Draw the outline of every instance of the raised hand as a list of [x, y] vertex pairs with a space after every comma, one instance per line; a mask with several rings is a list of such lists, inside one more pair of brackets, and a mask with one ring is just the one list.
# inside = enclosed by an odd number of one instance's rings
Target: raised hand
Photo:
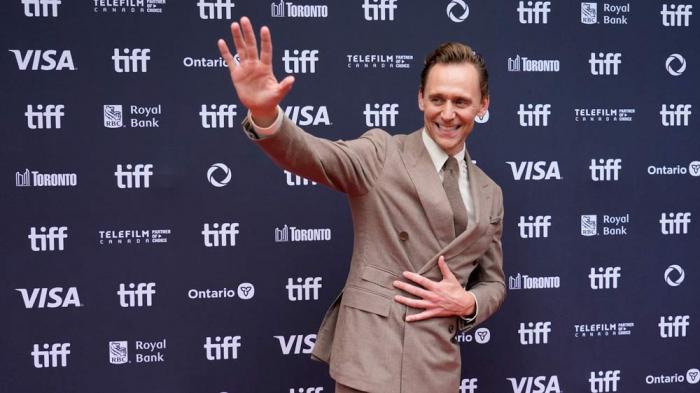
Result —
[[264, 25], [260, 30], [260, 38], [261, 42], [260, 55], [258, 56], [257, 42], [251, 22], [247, 17], [241, 17], [240, 24], [235, 22], [230, 26], [236, 51], [241, 63], [236, 63], [224, 39], [219, 39], [217, 43], [221, 55], [227, 63], [235, 90], [241, 103], [250, 110], [256, 124], [265, 127], [273, 123], [277, 115], [276, 109], [278, 105], [291, 89], [294, 81], [294, 76], [287, 76], [280, 83], [274, 75], [272, 67], [272, 43], [269, 29]]

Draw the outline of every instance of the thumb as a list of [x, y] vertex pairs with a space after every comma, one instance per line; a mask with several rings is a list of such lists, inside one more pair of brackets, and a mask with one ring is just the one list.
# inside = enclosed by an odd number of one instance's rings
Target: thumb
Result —
[[293, 76], [287, 76], [279, 83], [278, 88], [277, 94], [279, 101], [283, 101], [281, 100], [291, 91], [293, 84], [295, 80]]
[[445, 261], [444, 256], [440, 256], [438, 260], [438, 266], [442, 274], [443, 278], [448, 279], [452, 279], [456, 278], [454, 276], [447, 265]]

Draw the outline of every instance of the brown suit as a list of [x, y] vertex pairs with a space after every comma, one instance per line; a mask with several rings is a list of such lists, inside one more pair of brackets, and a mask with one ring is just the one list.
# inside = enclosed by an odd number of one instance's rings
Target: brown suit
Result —
[[[461, 368], [460, 348], [453, 338], [457, 330], [469, 329], [490, 317], [499, 307], [505, 296], [501, 241], [503, 210], [501, 189], [467, 158], [470, 189], [476, 212], [476, 222], [469, 222], [467, 230], [455, 238], [451, 209], [438, 175], [418, 131], [408, 135], [391, 135], [380, 129], [370, 130], [355, 140], [333, 142], [307, 134], [285, 117], [280, 130], [272, 136], [258, 141], [259, 146], [281, 167], [348, 194], [354, 226], [354, 248], [349, 273], [344, 289], [327, 313], [321, 325], [313, 353], [314, 357], [330, 364], [330, 374], [337, 382], [362, 391], [388, 393], [440, 393], [457, 391]], [[455, 275], [478, 299], [478, 316], [469, 327], [460, 318], [437, 318], [411, 323], [404, 322], [406, 315], [421, 312], [395, 302], [392, 297], [400, 292], [392, 286], [393, 280], [403, 280], [401, 273], [405, 270], [413, 271], [438, 282], [442, 277], [436, 262], [442, 254]]]

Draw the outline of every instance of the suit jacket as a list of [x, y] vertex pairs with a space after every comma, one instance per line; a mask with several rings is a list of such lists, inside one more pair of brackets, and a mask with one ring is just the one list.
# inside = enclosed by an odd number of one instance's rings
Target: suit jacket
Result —
[[[276, 134], [258, 141], [259, 145], [280, 167], [348, 194], [354, 228], [353, 253], [345, 286], [322, 320], [312, 357], [329, 363], [331, 376], [339, 383], [367, 392], [398, 393], [454, 392], [458, 388], [461, 368], [460, 346], [453, 338], [458, 330], [467, 330], [489, 318], [500, 306], [505, 296], [501, 240], [503, 212], [502, 190], [466, 156], [470, 188], [474, 203], [476, 222], [469, 222], [467, 230], [455, 238], [451, 208], [439, 177], [418, 131], [405, 135], [391, 135], [380, 129], [371, 129], [356, 140], [334, 142], [307, 134], [285, 117], [280, 130]], [[449, 267], [462, 284], [475, 294], [478, 304], [477, 319], [467, 326], [460, 317], [439, 318], [407, 323], [404, 317], [421, 311], [394, 302], [393, 296], [402, 292], [392, 287], [393, 280], [403, 280], [402, 271], [409, 270], [438, 281], [442, 278], [436, 261], [443, 254]]]

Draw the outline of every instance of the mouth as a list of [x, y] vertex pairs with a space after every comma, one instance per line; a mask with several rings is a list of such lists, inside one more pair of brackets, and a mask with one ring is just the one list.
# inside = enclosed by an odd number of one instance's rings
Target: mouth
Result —
[[438, 123], [434, 123], [434, 126], [435, 124], [437, 130], [444, 133], [454, 133], [458, 131], [459, 131], [462, 126], [459, 124], [451, 126], [443, 125], [442, 125]]

